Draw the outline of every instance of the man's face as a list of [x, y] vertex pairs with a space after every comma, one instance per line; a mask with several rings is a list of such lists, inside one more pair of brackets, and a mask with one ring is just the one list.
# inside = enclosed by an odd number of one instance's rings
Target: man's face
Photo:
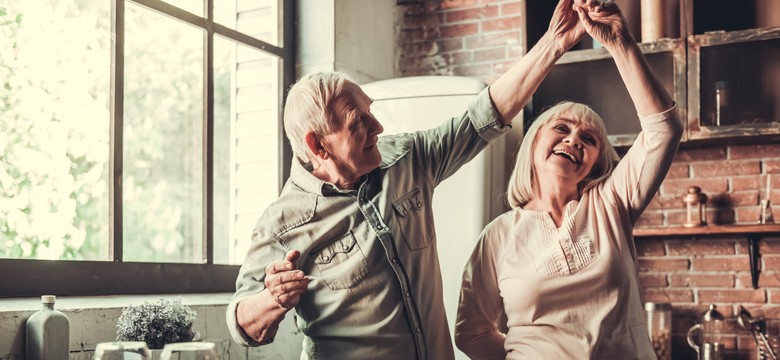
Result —
[[379, 134], [383, 132], [383, 127], [370, 112], [371, 99], [358, 86], [351, 82], [346, 82], [341, 96], [334, 101], [332, 108], [336, 131], [323, 137], [323, 141], [339, 171], [343, 177], [351, 177], [356, 178], [366, 174], [378, 167], [381, 162], [381, 155], [376, 145]]

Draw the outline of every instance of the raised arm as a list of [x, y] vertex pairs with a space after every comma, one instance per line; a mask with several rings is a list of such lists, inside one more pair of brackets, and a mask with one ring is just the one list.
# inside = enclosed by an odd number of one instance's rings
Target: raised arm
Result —
[[550, 71], [555, 63], [564, 53], [581, 40], [584, 34], [584, 29], [573, 10], [574, 0], [560, 0], [555, 10], [547, 31], [533, 48], [517, 63], [493, 83], [489, 89], [491, 98], [498, 112], [501, 123], [506, 126], [522, 109]]
[[667, 173], [678, 147], [683, 131], [683, 127], [677, 116], [672, 98], [651, 70], [636, 42], [627, 29], [625, 20], [617, 6], [612, 1], [601, 7], [595, 0], [576, 0], [575, 7], [586, 31], [610, 52], [638, 113], [642, 130], [633, 145], [617, 166], [610, 177], [604, 184], [616, 196], [615, 200], [627, 209], [632, 223], [636, 221], [657, 191]]
[[625, 19], [617, 5], [612, 1], [608, 1], [602, 7], [596, 0], [576, 0], [574, 6], [585, 29], [589, 34], [610, 52], [638, 113], [642, 115], [650, 115], [660, 113], [671, 108], [673, 104], [672, 98], [652, 71], [633, 37], [627, 28]]

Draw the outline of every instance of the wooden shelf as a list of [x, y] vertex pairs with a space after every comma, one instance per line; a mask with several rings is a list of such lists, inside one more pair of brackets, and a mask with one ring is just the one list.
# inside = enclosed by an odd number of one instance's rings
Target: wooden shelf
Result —
[[780, 224], [750, 224], [748, 225], [716, 225], [690, 228], [682, 227], [650, 228], [635, 228], [633, 234], [635, 238], [643, 238], [651, 237], [674, 236], [721, 235], [731, 234], [742, 235], [761, 235], [780, 234]]
[[758, 242], [765, 236], [780, 235], [780, 224], [750, 224], [746, 225], [717, 225], [689, 228], [683, 227], [661, 228], [635, 228], [633, 234], [635, 239], [664, 237], [689, 236], [738, 235], [744, 235], [747, 237], [752, 287], [756, 290], [759, 286], [758, 281], [760, 268], [759, 264], [760, 258]]

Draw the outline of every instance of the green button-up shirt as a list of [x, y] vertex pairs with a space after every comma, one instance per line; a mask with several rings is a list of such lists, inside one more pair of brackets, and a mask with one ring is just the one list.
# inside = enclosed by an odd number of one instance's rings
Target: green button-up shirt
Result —
[[302, 359], [453, 359], [454, 355], [443, 303], [442, 284], [431, 205], [434, 188], [480, 152], [492, 141], [509, 131], [499, 123], [497, 114], [486, 88], [469, 106], [467, 112], [427, 131], [380, 137], [378, 144], [382, 157], [381, 165], [365, 177], [357, 190], [342, 190], [317, 178], [295, 161], [290, 176], [279, 198], [269, 206], [259, 220], [253, 233], [253, 242], [237, 279], [237, 291], [227, 311], [227, 319], [233, 338], [244, 345], [261, 345], [246, 336], [237, 324], [235, 310], [242, 298], [264, 291], [265, 268], [271, 262], [283, 259], [286, 252], [295, 248], [302, 253], [296, 265], [311, 279], [296, 308], [297, 325], [304, 335]]

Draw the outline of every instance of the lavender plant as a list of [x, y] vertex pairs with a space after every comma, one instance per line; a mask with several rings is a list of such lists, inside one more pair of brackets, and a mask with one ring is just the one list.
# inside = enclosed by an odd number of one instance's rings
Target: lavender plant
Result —
[[117, 327], [117, 341], [145, 341], [150, 349], [162, 349], [166, 343], [185, 342], [192, 341], [196, 334], [192, 327], [196, 314], [194, 310], [178, 301], [161, 299], [155, 302], [145, 302], [140, 305], [132, 305], [124, 308], [118, 320]]

